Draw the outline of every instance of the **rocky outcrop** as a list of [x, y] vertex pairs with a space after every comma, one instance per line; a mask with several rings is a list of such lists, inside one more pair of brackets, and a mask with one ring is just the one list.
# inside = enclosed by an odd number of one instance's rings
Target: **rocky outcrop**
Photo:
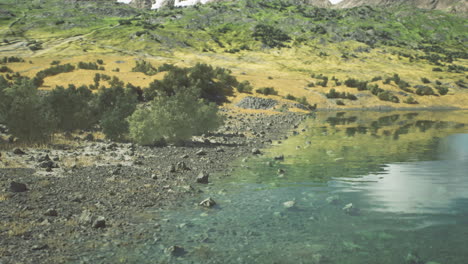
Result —
[[412, 5], [423, 9], [438, 10], [442, 10], [450, 12], [461, 13], [468, 13], [468, 1], [464, 0], [344, 0], [335, 6], [341, 8], [349, 8], [366, 5], [373, 6], [392, 6], [405, 4], [408, 5]]
[[[133, 6], [139, 8], [144, 8], [148, 9], [150, 8], [155, 9], [167, 6], [190, 6], [198, 4], [204, 4], [212, 2], [229, 1], [237, 1], [235, 0], [133, 0], [129, 3]], [[330, 7], [332, 4], [327, 0], [288, 0], [298, 4], [302, 4], [311, 5], [319, 7]]]

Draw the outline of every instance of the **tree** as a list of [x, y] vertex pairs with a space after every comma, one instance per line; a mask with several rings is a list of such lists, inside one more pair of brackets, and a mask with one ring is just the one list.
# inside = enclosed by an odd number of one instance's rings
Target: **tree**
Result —
[[62, 131], [72, 131], [78, 129], [88, 129], [98, 121], [93, 116], [92, 110], [90, 107], [90, 103], [94, 97], [91, 91], [85, 86], [77, 88], [73, 85], [69, 85], [67, 89], [61, 86], [58, 86], [47, 95], [44, 100], [50, 107], [57, 121], [56, 128]]
[[26, 142], [36, 142], [49, 140], [54, 128], [55, 119], [52, 113], [37, 92], [37, 89], [31, 79], [27, 78], [20, 78], [10, 85], [6, 87], [3, 81], [0, 90], [1, 94], [0, 101], [0, 115], [8, 128], [11, 134]]
[[127, 117], [131, 115], [135, 111], [138, 100], [138, 94], [132, 89], [125, 89], [120, 86], [115, 86], [115, 87], [100, 89], [94, 103], [95, 115], [99, 117], [100, 123], [104, 134], [109, 138], [115, 140], [121, 140], [128, 132], [128, 124]]
[[194, 135], [199, 135], [214, 130], [220, 126], [222, 122], [221, 118], [218, 114], [218, 107], [213, 103], [207, 103], [203, 100], [198, 98], [197, 92], [190, 92], [178, 93], [173, 96], [161, 96], [154, 99], [150, 106], [137, 109], [128, 119], [130, 126], [130, 138], [137, 143], [144, 145], [150, 145], [162, 141], [177, 143], [190, 139]]

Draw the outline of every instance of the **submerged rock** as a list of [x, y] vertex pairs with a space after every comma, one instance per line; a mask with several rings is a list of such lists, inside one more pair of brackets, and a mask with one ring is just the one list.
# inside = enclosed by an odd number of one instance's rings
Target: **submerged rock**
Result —
[[10, 184], [10, 191], [13, 192], [17, 193], [18, 192], [26, 192], [28, 189], [26, 185], [27, 184], [20, 183], [13, 181]]
[[200, 202], [199, 205], [205, 207], [209, 208], [215, 206], [216, 204], [216, 202], [210, 197]]
[[286, 209], [292, 209], [296, 207], [296, 202], [295, 200], [291, 200], [291, 201], [284, 202], [283, 205]]
[[360, 209], [355, 207], [354, 206], [352, 203], [348, 203], [350, 204], [345, 205], [342, 209], [344, 212], [350, 215], [354, 216], [359, 215], [360, 211]]
[[208, 177], [209, 179], [209, 174], [205, 172], [201, 172], [197, 177], [196, 181], [198, 182], [196, 183], [208, 184], [209, 182]]
[[330, 196], [326, 198], [326, 202], [330, 204], [336, 205], [338, 204], [340, 200], [339, 196], [333, 195], [334, 196]]
[[184, 248], [180, 246], [174, 245], [175, 246], [171, 246], [165, 249], [166, 254], [170, 254], [171, 256], [178, 257], [185, 255], [187, 253]]

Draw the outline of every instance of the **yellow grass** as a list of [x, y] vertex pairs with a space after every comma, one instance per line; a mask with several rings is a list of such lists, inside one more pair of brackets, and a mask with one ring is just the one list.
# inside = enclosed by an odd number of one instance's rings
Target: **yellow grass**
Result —
[[[412, 105], [401, 103], [397, 104], [381, 101], [367, 91], [361, 92], [343, 85], [334, 87], [335, 82], [330, 79], [334, 76], [342, 82], [348, 78], [354, 78], [362, 80], [369, 80], [376, 76], [388, 77], [396, 73], [404, 80], [413, 85], [421, 84], [420, 77], [425, 77], [433, 81], [439, 79], [443, 82], [452, 82], [465, 78], [464, 74], [441, 72], [432, 72], [433, 66], [421, 61], [409, 62], [408, 58], [401, 58], [391, 53], [398, 48], [373, 49], [370, 53], [358, 53], [359, 58], [351, 58], [344, 60], [340, 57], [341, 51], [352, 51], [362, 44], [350, 42], [339, 45], [330, 44], [324, 48], [296, 48], [258, 52], [244, 51], [234, 54], [192, 53], [176, 51], [165, 57], [157, 57], [149, 55], [133, 56], [118, 54], [95, 53], [91, 54], [81, 53], [75, 56], [45, 53], [39, 56], [25, 58], [26, 63], [12, 63], [7, 66], [27, 76], [32, 77], [39, 71], [48, 68], [53, 60], [60, 60], [62, 64], [69, 63], [75, 65], [79, 62], [94, 62], [98, 59], [103, 59], [105, 71], [79, 70], [46, 78], [44, 85], [41, 89], [51, 89], [58, 85], [66, 86], [71, 83], [77, 86], [93, 84], [93, 78], [96, 73], [102, 73], [111, 76], [116, 76], [123, 81], [141, 87], [146, 87], [154, 80], [163, 78], [164, 72], [153, 76], [147, 76], [142, 73], [131, 72], [136, 60], [144, 59], [150, 62], [156, 67], [164, 63], [171, 63], [180, 66], [191, 66], [199, 62], [230, 69], [240, 81], [248, 80], [255, 88], [268, 87], [274, 87], [279, 93], [276, 99], [290, 94], [296, 97], [305, 96], [310, 104], [316, 104], [323, 109], [337, 107], [333, 100], [328, 100], [323, 94], [334, 88], [340, 92], [360, 93], [372, 95], [356, 101], [345, 100], [346, 105], [339, 108], [362, 108], [379, 106], [408, 107], [435, 107], [448, 106], [464, 108], [468, 107], [468, 91], [457, 88], [450, 88], [449, 94], [442, 96], [413, 96], [420, 104]], [[322, 74], [329, 77], [328, 87], [306, 87], [311, 82], [317, 83], [319, 79], [311, 78], [311, 74]], [[379, 81], [380, 88], [397, 92], [402, 91], [393, 84], [388, 86]], [[246, 95], [237, 93], [231, 100], [234, 104]], [[468, 60], [461, 60], [454, 63], [468, 66]], [[321, 57], [317, 54], [323, 50], [329, 55]], [[401, 102], [406, 98], [398, 94]], [[120, 68], [120, 72], [111, 71], [116, 68]], [[106, 82], [101, 81], [101, 85], [107, 85]]]

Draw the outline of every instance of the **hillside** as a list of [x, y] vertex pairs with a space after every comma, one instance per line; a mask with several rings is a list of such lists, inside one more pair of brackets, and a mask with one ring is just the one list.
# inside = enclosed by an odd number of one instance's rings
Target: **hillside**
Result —
[[[305, 97], [310, 104], [317, 104], [319, 108], [389, 108], [466, 107], [468, 103], [467, 57], [465, 18], [444, 12], [415, 9], [407, 6], [377, 7], [359, 7], [347, 9], [330, 9], [311, 6], [309, 1], [259, 1], [255, 0], [223, 1], [183, 8], [153, 10], [139, 9], [112, 1], [71, 1], [69, 5], [57, 0], [18, 4], [12, 0], [0, 2], [0, 56], [18, 56], [24, 58], [25, 62], [4, 64], [10, 69], [23, 75], [33, 77], [40, 71], [49, 68], [52, 61], [59, 60], [62, 64], [105, 60], [104, 71], [78, 70], [45, 78], [41, 89], [51, 89], [58, 85], [66, 86], [71, 82], [77, 85], [91, 85], [95, 73], [105, 73], [144, 88], [155, 79], [162, 78], [162, 74], [151, 76], [132, 71], [136, 59], [145, 59], [157, 67], [165, 62], [188, 67], [200, 62], [231, 69], [239, 81], [249, 81], [255, 88], [270, 87], [278, 91], [276, 99]], [[246, 94], [236, 94], [231, 100], [234, 104]]]
[[350, 8], [367, 5], [372, 6], [384, 6], [407, 5], [412, 5], [422, 9], [437, 10], [442, 10], [450, 12], [457, 13], [464, 15], [468, 12], [468, 1], [464, 0], [344, 0], [336, 5], [340, 8]]

